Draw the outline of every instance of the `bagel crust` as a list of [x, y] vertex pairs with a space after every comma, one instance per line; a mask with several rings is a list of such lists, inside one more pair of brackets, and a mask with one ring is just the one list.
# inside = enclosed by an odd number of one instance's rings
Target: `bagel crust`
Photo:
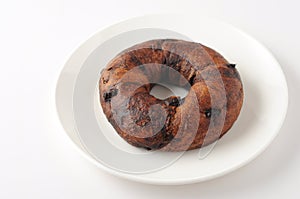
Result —
[[[217, 52], [201, 44], [187, 41], [171, 39], [162, 39], [160, 40], [153, 40], [138, 44], [123, 51], [110, 61], [101, 73], [99, 84], [100, 102], [104, 113], [111, 124], [120, 136], [131, 145], [149, 150], [178, 151], [184, 151], [203, 147], [216, 141], [224, 135], [232, 126], [238, 117], [243, 103], [243, 88], [240, 76], [233, 63], [231, 64]], [[186, 97], [171, 96], [165, 99], [158, 99], [150, 94], [152, 87], [162, 82], [169, 83], [187, 88], [189, 92]]]

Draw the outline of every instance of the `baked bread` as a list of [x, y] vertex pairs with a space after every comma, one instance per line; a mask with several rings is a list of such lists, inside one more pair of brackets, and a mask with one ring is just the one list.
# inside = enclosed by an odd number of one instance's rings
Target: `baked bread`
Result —
[[[230, 64], [225, 58], [215, 51], [201, 44], [188, 41], [169, 39], [153, 40], [138, 44], [123, 51], [110, 61], [106, 67], [101, 73], [99, 84], [100, 102], [104, 113], [113, 127], [122, 138], [132, 145], [150, 150], [177, 151], [184, 151], [199, 148], [212, 143], [222, 137], [232, 126], [238, 117], [243, 103], [243, 88], [239, 74], [234, 64]], [[150, 94], [152, 87], [162, 82], [166, 82], [188, 88], [189, 92], [186, 97], [171, 96], [166, 99], [159, 99]]]

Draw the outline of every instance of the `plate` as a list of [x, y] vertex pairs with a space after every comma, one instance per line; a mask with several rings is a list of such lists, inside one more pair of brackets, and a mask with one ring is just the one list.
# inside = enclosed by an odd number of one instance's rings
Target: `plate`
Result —
[[[276, 60], [268, 50], [256, 40], [231, 25], [216, 20], [194, 15], [181, 15], [166, 14], [162, 15], [150, 15], [127, 20], [103, 29], [92, 36], [75, 50], [64, 65], [57, 82], [56, 91], [56, 105], [58, 116], [64, 130], [81, 154], [100, 168], [110, 173], [127, 179], [145, 183], [171, 185], [186, 184], [204, 181], [221, 176], [237, 169], [248, 163], [260, 154], [271, 142], [279, 132], [286, 114], [288, 103], [288, 91], [286, 81], [280, 66]], [[160, 39], [162, 38], [171, 38], [189, 40], [201, 43], [214, 49], [220, 53], [229, 61], [235, 63], [243, 81], [245, 96], [244, 103], [240, 116], [232, 128], [223, 138], [213, 145], [202, 150], [195, 150], [179, 153], [151, 152], [132, 147], [120, 138], [105, 118], [98, 100], [98, 82], [101, 71], [115, 55], [126, 48], [138, 43], [152, 39]]]

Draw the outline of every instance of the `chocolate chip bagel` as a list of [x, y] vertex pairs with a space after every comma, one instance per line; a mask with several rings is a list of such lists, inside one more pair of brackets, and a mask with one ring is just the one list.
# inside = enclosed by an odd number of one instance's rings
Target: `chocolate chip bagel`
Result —
[[[240, 76], [234, 64], [231, 64], [217, 52], [201, 44], [187, 41], [170, 39], [153, 40], [138, 44], [123, 51], [110, 61], [101, 74], [99, 84], [100, 102], [105, 115], [118, 134], [131, 145], [149, 150], [182, 151], [199, 148], [212, 143], [222, 137], [232, 126], [238, 117], [243, 103], [243, 88]], [[172, 96], [165, 99], [159, 99], [150, 94], [152, 87], [165, 82], [184, 87], [189, 90], [188, 94], [183, 98]]]

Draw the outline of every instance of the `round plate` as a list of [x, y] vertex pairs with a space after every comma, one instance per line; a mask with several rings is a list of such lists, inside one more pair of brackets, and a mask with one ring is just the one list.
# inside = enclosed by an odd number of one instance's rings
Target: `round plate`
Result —
[[[64, 66], [58, 80], [56, 90], [56, 105], [59, 118], [65, 131], [85, 157], [101, 168], [115, 175], [136, 181], [154, 184], [187, 184], [211, 179], [228, 173], [244, 165], [259, 155], [270, 143], [278, 133], [285, 117], [288, 103], [288, 91], [284, 75], [278, 63], [268, 50], [254, 39], [232, 26], [214, 20], [192, 15], [153, 15], [130, 19], [109, 27], [95, 34], [74, 51]], [[233, 127], [222, 139], [204, 151], [205, 155], [196, 150], [180, 153], [150, 152], [132, 147], [120, 138], [105, 118], [98, 100], [98, 82], [101, 71], [114, 56], [126, 48], [138, 43], [152, 39], [160, 39], [163, 38], [171, 38], [189, 40], [201, 43], [216, 50], [232, 63], [236, 63], [243, 82], [245, 95], [244, 104], [240, 115]]]

